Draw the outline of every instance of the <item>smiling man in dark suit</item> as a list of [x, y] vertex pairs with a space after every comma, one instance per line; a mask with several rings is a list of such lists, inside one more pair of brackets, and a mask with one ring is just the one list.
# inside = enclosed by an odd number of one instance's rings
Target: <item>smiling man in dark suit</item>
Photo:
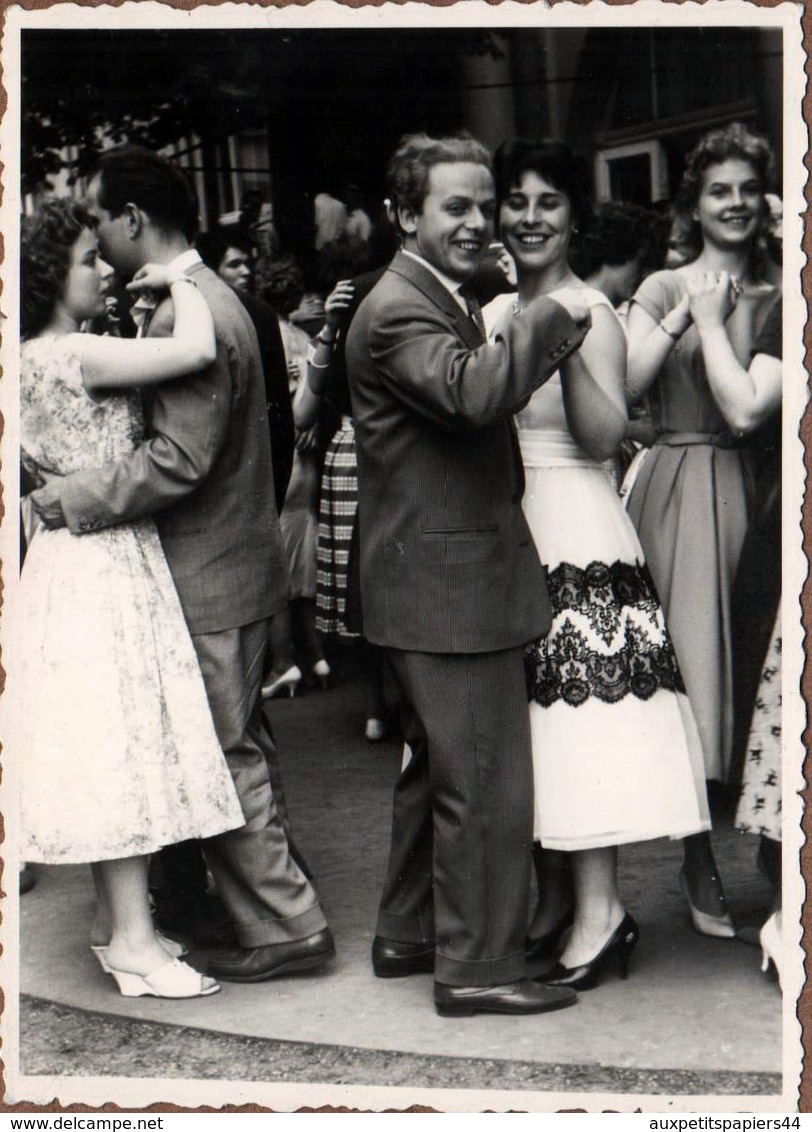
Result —
[[588, 328], [588, 308], [572, 290], [534, 301], [493, 343], [484, 345], [479, 310], [465, 288], [493, 237], [495, 199], [488, 152], [472, 138], [435, 139], [419, 135], [404, 139], [390, 166], [390, 183], [404, 246], [360, 308], [348, 332], [347, 357], [358, 447], [362, 593], [365, 634], [386, 649], [402, 695], [404, 735], [413, 753], [396, 786], [391, 850], [372, 953], [374, 972], [383, 978], [433, 971], [435, 1004], [440, 1014], [539, 1013], [569, 1006], [576, 995], [527, 979], [524, 950], [532, 832], [532, 763], [521, 646], [550, 627], [545, 578], [520, 506], [524, 480], [511, 413], [578, 347]]

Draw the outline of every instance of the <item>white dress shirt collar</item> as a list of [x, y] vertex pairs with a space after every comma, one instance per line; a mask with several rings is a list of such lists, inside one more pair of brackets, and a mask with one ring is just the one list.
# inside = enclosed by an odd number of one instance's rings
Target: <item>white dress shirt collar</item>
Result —
[[433, 265], [423, 257], [411, 251], [401, 248], [402, 254], [410, 257], [419, 263], [430, 271], [453, 297], [464, 312], [468, 314], [468, 307], [464, 297], [459, 294], [459, 290], [463, 285], [463, 283], [452, 279]]
[[171, 262], [166, 265], [167, 271], [180, 271], [184, 272], [197, 264], [202, 262], [199, 252], [194, 248], [189, 248], [174, 258]]
[[[150, 319], [158, 305], [158, 299], [152, 291], [146, 291], [141, 293], [130, 309], [130, 315], [137, 328], [137, 337], [143, 337]], [[196, 249], [190, 248], [174, 258], [170, 263], [166, 265], [168, 271], [172, 270], [183, 272], [203, 261]]]

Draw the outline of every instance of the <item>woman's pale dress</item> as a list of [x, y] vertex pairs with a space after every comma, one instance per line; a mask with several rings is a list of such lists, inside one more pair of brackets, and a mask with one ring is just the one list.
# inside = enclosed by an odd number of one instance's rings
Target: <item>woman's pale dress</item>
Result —
[[[243, 814], [214, 727], [193, 645], [153, 520], [147, 518], [74, 536], [68, 529], [37, 531], [27, 552], [18, 595], [23, 627], [10, 677], [21, 708], [15, 747], [21, 770], [21, 857], [33, 862], [76, 863], [141, 855], [185, 839], [210, 836], [244, 825]], [[21, 440], [27, 467], [61, 475], [117, 461], [135, 449], [144, 434], [138, 396], [117, 394], [92, 399], [84, 389], [76, 335], [25, 342], [21, 360]]]
[[[534, 395], [516, 419], [526, 479], [524, 509], [541, 561], [546, 566], [554, 622], [547, 636], [529, 646], [526, 659], [535, 784], [535, 835], [546, 848], [579, 850], [697, 832], [710, 827], [698, 736], [658, 600], [635, 531], [602, 467], [581, 450], [569, 433], [560, 376], [557, 372]], [[514, 298], [502, 295], [485, 309], [486, 323], [495, 324]], [[600, 292], [587, 288], [590, 304], [612, 307]]]

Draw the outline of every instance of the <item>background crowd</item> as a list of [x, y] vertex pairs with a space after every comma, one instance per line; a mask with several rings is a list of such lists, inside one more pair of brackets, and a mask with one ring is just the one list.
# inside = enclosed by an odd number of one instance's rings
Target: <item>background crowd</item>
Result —
[[[780, 969], [780, 574], [781, 234], [772, 155], [766, 141], [735, 124], [704, 137], [690, 156], [674, 205], [655, 213], [620, 201], [593, 206], [582, 163], [563, 145], [520, 139], [501, 147], [496, 160], [497, 233], [471, 277], [471, 311], [482, 308], [491, 338], [538, 299], [571, 287], [586, 295], [592, 323], [583, 346], [515, 417], [525, 482], [523, 506], [550, 584], [552, 624], [525, 656], [536, 796], [534, 861], [539, 891], [527, 926], [526, 955], [552, 964], [545, 985], [585, 990], [598, 984], [614, 958], [625, 977], [640, 931], [617, 893], [617, 852], [622, 844], [666, 835], [684, 838], [683, 890], [696, 931], [727, 939], [736, 935], [713, 854], [710, 816], [734, 809], [738, 827], [760, 836], [758, 861], [775, 888], [776, 910], [760, 934], [764, 955]], [[343, 649], [357, 649], [368, 696], [364, 738], [373, 744], [400, 727], [396, 687], [382, 650], [365, 640], [363, 595], [379, 583], [363, 571], [354, 405], [346, 351], [348, 330], [360, 305], [380, 281], [404, 238], [398, 191], [372, 209], [354, 184], [314, 198], [315, 242], [307, 260], [284, 253], [260, 200], [245, 199], [239, 213], [192, 240], [204, 263], [229, 289], [229, 318], [257, 334], [275, 502], [284, 557], [274, 584], [285, 591], [253, 652], [263, 668], [252, 686], [264, 700], [307, 691], [313, 713]], [[101, 427], [96, 401], [86, 400], [87, 419], [65, 424], [64, 389], [150, 388], [212, 363], [215, 321], [176, 270], [114, 262], [120, 276], [83, 301], [78, 271], [99, 272], [93, 211], [47, 201], [27, 223], [23, 243], [23, 293], [38, 315], [24, 327], [24, 473], [26, 487], [42, 489], [44, 473], [72, 471], [79, 436]], [[39, 793], [45, 769], [30, 761], [29, 861], [93, 861], [100, 907], [90, 940], [102, 968], [113, 970], [123, 993], [212, 994], [218, 984], [181, 963], [184, 947], [165, 935], [150, 936], [150, 953], [136, 971], [116, 932], [150, 935], [145, 862], [161, 929], [221, 943], [235, 917], [226, 874], [204, 863], [197, 841], [239, 829], [241, 812], [217, 750], [228, 747], [219, 734], [184, 738], [211, 753], [204, 798], [162, 812], [189, 820], [150, 830], [128, 872], [125, 847], [46, 845], [54, 811], [70, 785], [55, 779], [46, 805]], [[133, 611], [150, 604], [149, 622], [174, 639], [143, 652], [143, 620], [131, 619], [131, 653], [145, 670], [138, 687], [147, 687], [181, 643], [181, 610], [154, 609], [156, 592], [171, 607], [173, 597], [150, 531], [124, 523], [114, 557], [139, 554], [151, 562], [147, 594], [130, 595]], [[269, 757], [270, 779], [290, 852], [289, 880], [307, 922], [308, 954], [243, 972], [226, 962], [212, 975], [256, 979], [324, 962], [333, 947], [284, 815], [284, 796]], [[39, 507], [24, 499], [28, 593], [51, 593], [82, 535], [37, 530]], [[174, 305], [173, 354], [140, 355], [137, 298], [170, 288]], [[134, 398], [118, 396], [98, 450], [85, 446], [80, 468], [124, 458], [133, 437]], [[99, 597], [84, 593], [56, 631], [52, 603], [33, 603], [40, 649], [75, 635], [77, 613]], [[179, 749], [180, 723], [171, 740], [176, 789], [186, 798], [201, 774]], [[203, 698], [193, 651], [186, 650], [176, 703]], [[90, 559], [69, 570], [91, 585], [110, 565]], [[32, 673], [41, 718], [53, 689]], [[74, 826], [110, 845], [86, 814]], [[408, 723], [404, 728], [404, 775], [414, 754]], [[115, 816], [132, 800], [111, 797], [104, 810]], [[173, 975], [151, 976], [169, 950]], [[404, 957], [378, 954], [378, 974]], [[118, 787], [144, 789], [122, 768]], [[242, 949], [284, 944], [245, 937]], [[42, 550], [55, 534], [72, 548]], [[68, 429], [63, 468], [53, 456]], [[25, 740], [47, 750], [47, 734]]]

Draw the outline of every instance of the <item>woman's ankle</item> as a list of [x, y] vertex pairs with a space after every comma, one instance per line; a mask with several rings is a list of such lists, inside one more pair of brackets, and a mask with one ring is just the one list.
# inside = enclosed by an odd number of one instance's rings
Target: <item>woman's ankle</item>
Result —
[[139, 932], [128, 934], [120, 932], [113, 936], [107, 949], [107, 960], [110, 966], [116, 969], [142, 975], [146, 975], [170, 959], [168, 954], [153, 931], [149, 933]]

